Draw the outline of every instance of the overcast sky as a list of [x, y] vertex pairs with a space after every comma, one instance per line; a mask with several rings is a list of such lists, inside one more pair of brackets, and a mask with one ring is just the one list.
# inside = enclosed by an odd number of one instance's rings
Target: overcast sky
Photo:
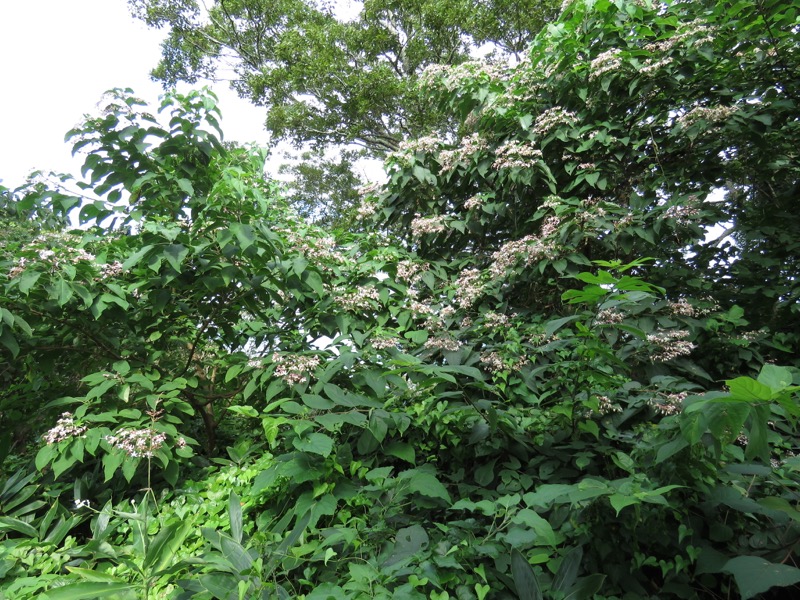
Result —
[[[21, 184], [32, 169], [79, 173], [80, 157], [72, 160], [70, 146], [63, 141], [65, 133], [80, 121], [84, 114], [95, 112], [104, 91], [117, 87], [131, 87], [138, 97], [155, 104], [162, 90], [147, 75], [158, 61], [163, 32], [152, 30], [129, 16], [126, 0], [0, 0], [0, 179], [5, 186], [12, 188]], [[265, 112], [239, 99], [224, 84], [213, 88], [219, 94], [226, 140], [264, 143], [267, 137], [263, 127]]]

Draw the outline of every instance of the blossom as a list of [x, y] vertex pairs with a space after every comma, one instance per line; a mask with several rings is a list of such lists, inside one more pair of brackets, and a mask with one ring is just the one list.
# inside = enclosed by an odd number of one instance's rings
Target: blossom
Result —
[[689, 304], [687, 300], [682, 298], [675, 302], [670, 302], [668, 306], [670, 311], [674, 315], [691, 317], [695, 315], [695, 310], [693, 306]]
[[480, 270], [473, 268], [462, 270], [456, 281], [455, 298], [461, 308], [469, 308], [483, 293], [483, 289], [479, 282], [480, 276]]
[[556, 126], [561, 125], [574, 125], [577, 119], [575, 113], [557, 106], [548, 109], [538, 115], [533, 124], [532, 131], [538, 135], [545, 135]]
[[695, 347], [694, 344], [685, 339], [689, 335], [687, 331], [673, 330], [654, 333], [647, 336], [647, 341], [656, 346], [657, 348], [652, 355], [653, 361], [665, 362], [681, 356], [689, 355]]
[[609, 325], [623, 322], [624, 318], [624, 314], [617, 310], [612, 308], [604, 309], [598, 312], [596, 318], [597, 323]]
[[397, 338], [388, 336], [376, 336], [370, 340], [372, 347], [379, 350], [391, 348], [396, 348], [399, 340]]
[[44, 440], [48, 445], [60, 442], [72, 437], [79, 437], [86, 431], [87, 427], [75, 424], [73, 415], [68, 412], [64, 412], [58, 420], [55, 427], [51, 428], [44, 436]]
[[444, 216], [440, 215], [429, 217], [422, 217], [418, 215], [411, 221], [411, 229], [413, 237], [420, 237], [426, 234], [433, 234], [441, 232], [445, 230], [446, 226], [444, 222]]
[[318, 356], [307, 356], [288, 354], [281, 354], [277, 352], [272, 355], [272, 362], [276, 366], [274, 374], [290, 385], [305, 383], [309, 380], [310, 373], [320, 366], [321, 362]]
[[492, 167], [496, 169], [511, 168], [528, 168], [538, 163], [543, 157], [541, 150], [528, 143], [524, 143], [513, 140], [507, 140], [495, 150], [496, 159]]
[[105, 441], [111, 446], [122, 450], [131, 457], [153, 457], [155, 453], [161, 448], [166, 440], [166, 434], [162, 432], [157, 432], [149, 427], [144, 429], [122, 429], [118, 431], [113, 435], [106, 436]]
[[481, 207], [483, 205], [484, 199], [482, 195], [478, 194], [471, 197], [465, 201], [464, 206], [465, 209], [470, 210]]
[[598, 402], [598, 407], [596, 411], [591, 411], [600, 416], [604, 416], [613, 413], [621, 412], [622, 408], [618, 405], [613, 403], [607, 396], [602, 395], [598, 395], [596, 398]]
[[689, 395], [685, 392], [681, 392], [679, 393], [661, 394], [661, 398], [651, 399], [648, 403], [659, 413], [666, 416], [681, 412], [684, 399]]
[[460, 342], [448, 334], [440, 334], [428, 338], [424, 345], [425, 348], [430, 349], [438, 349], [450, 351], [456, 351], [460, 348], [461, 344]]
[[397, 277], [407, 282], [410, 282], [418, 272], [427, 270], [430, 266], [424, 263], [422, 264], [407, 260], [402, 260], [397, 263]]
[[504, 358], [497, 352], [485, 352], [481, 354], [480, 359], [481, 363], [491, 372], [496, 373], [506, 371], [518, 371], [524, 366], [530, 364], [530, 361], [525, 357]]
[[529, 266], [536, 260], [540, 258], [552, 256], [554, 252], [554, 246], [550, 243], [545, 243], [533, 235], [528, 235], [518, 240], [514, 240], [506, 243], [497, 251], [493, 253], [492, 257], [494, 261], [490, 268], [490, 272], [492, 277], [496, 278], [504, 276], [507, 270], [520, 262], [525, 266]]
[[693, 108], [677, 118], [675, 122], [683, 128], [687, 128], [699, 121], [703, 120], [713, 124], [725, 120], [738, 111], [738, 107], [734, 106], [728, 106], [718, 105], [713, 107], [698, 106]]
[[360, 286], [353, 290], [346, 290], [340, 287], [334, 289], [334, 294], [337, 299], [337, 302], [347, 310], [352, 311], [362, 311], [372, 309], [371, 301], [380, 302], [380, 297], [379, 292], [376, 288], [368, 286]]
[[609, 72], [619, 69], [622, 65], [621, 52], [618, 48], [613, 48], [600, 54], [590, 62], [590, 70], [589, 79], [593, 80]]

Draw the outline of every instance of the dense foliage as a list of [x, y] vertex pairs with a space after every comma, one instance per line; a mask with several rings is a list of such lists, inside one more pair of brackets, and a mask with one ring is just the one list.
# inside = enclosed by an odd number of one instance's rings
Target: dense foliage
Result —
[[[770, 0], [725, 4], [576, 1], [532, 45], [529, 56], [511, 69], [473, 63], [427, 70], [425, 93], [459, 123], [458, 137], [409, 139], [388, 160], [389, 183], [363, 199], [364, 233], [336, 237], [298, 217], [264, 175], [264, 152], [221, 144], [216, 99], [208, 92], [166, 96], [158, 119], [126, 90], [109, 94], [102, 115], [88, 118], [68, 136], [86, 156], [82, 180], [1, 191], [4, 219], [0, 298], [0, 416], [7, 438], [0, 499], [0, 594], [10, 598], [459, 598], [767, 598], [797, 590], [800, 532], [799, 386], [797, 219], [790, 206], [798, 185], [798, 10]], [[84, 189], [86, 197], [64, 191], [72, 184]]]
[[242, 97], [265, 109], [266, 126], [274, 141], [287, 141], [304, 150], [302, 163], [285, 165], [291, 181], [289, 201], [303, 213], [323, 223], [352, 224], [357, 185], [362, 183], [357, 159], [365, 157], [382, 159], [404, 139], [434, 132], [442, 133], [452, 130], [451, 114], [439, 110], [417, 86], [422, 71], [431, 64], [460, 64], [480, 47], [504, 55], [520, 57], [531, 36], [559, 13], [555, 0], [457, 0], [367, 0], [363, 2], [332, 3], [313, 0], [228, 0], [209, 2], [190, 0], [128, 0], [132, 13], [150, 26], [169, 30], [160, 61], [152, 75], [168, 87], [180, 82], [196, 83], [206, 79], [226, 79]]

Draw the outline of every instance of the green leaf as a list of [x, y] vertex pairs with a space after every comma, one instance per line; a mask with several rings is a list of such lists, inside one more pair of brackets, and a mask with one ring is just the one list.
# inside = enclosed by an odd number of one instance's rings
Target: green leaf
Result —
[[25, 270], [21, 276], [18, 284], [18, 288], [20, 292], [27, 295], [28, 293], [38, 280], [42, 274], [41, 272], [37, 271], [29, 270]]
[[231, 533], [232, 538], [238, 543], [242, 543], [243, 531], [243, 519], [241, 505], [241, 500], [235, 492], [231, 492], [229, 500], [229, 514]]
[[578, 546], [574, 548], [564, 557], [554, 578], [552, 586], [552, 590], [558, 592], [566, 592], [575, 584], [580, 566], [583, 556], [583, 551], [582, 547]]
[[326, 435], [321, 433], [312, 433], [305, 437], [293, 440], [293, 445], [298, 451], [307, 452], [320, 455], [326, 457], [332, 452], [333, 446], [333, 439]]
[[164, 247], [163, 256], [176, 272], [182, 272], [182, 262], [190, 250], [182, 244], [170, 244]]
[[14, 335], [13, 335], [8, 327], [4, 327], [0, 324], [0, 343], [9, 350], [14, 358], [18, 356], [20, 351], [20, 347]]
[[159, 532], [149, 544], [143, 563], [143, 570], [156, 573], [162, 570], [170, 564], [174, 559], [175, 555], [192, 528], [192, 524], [190, 520], [186, 519], [179, 522], [170, 524], [161, 528]]
[[398, 480], [407, 482], [408, 490], [431, 498], [439, 498], [445, 500], [448, 504], [452, 503], [451, 497], [443, 484], [425, 467], [408, 470], [403, 472], [398, 475]]
[[36, 529], [28, 523], [12, 517], [4, 516], [0, 516], [0, 530], [9, 531], [9, 530], [21, 533], [33, 539], [38, 539], [39, 535]]
[[415, 450], [413, 446], [409, 444], [396, 441], [390, 443], [384, 448], [384, 452], [388, 455], [396, 457], [415, 465], [416, 459]]
[[580, 578], [575, 585], [565, 595], [564, 600], [589, 600], [595, 597], [601, 589], [606, 577], [606, 574], [596, 573], [586, 577]]
[[764, 592], [775, 586], [784, 587], [800, 583], [800, 569], [784, 564], [772, 563], [762, 558], [754, 556], [739, 556], [728, 561], [721, 570], [733, 575], [742, 598], [746, 600]]
[[751, 401], [769, 401], [773, 394], [771, 389], [766, 385], [749, 377], [739, 377], [732, 380], [727, 380], [726, 383], [730, 389], [730, 397], [736, 400]]
[[389, 557], [383, 562], [384, 567], [398, 563], [411, 557], [427, 547], [429, 543], [429, 537], [425, 530], [419, 525], [413, 525], [399, 530], [398, 531], [395, 538], [395, 545], [393, 550]]
[[543, 596], [537, 579], [533, 569], [521, 553], [517, 550], [513, 549], [511, 555], [511, 571], [518, 598], [521, 600], [543, 600]]
[[770, 364], [765, 364], [762, 368], [758, 376], [757, 381], [762, 384], [768, 387], [774, 392], [779, 392], [791, 386], [792, 382], [792, 378], [791, 371], [785, 367], [781, 367]]
[[634, 496], [626, 495], [615, 493], [608, 498], [618, 517], [623, 508], [632, 505], [640, 504], [641, 500]]
[[43, 597], [43, 600], [93, 600], [113, 596], [117, 596], [120, 598], [136, 597], [133, 593], [138, 586], [126, 583], [102, 582], [84, 582], [82, 583], [71, 584], [49, 590]]

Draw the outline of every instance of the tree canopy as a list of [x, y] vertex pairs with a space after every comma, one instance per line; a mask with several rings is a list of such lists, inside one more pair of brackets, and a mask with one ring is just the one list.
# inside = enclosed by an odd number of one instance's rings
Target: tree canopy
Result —
[[[266, 109], [266, 126], [276, 142], [285, 140], [317, 152], [349, 146], [361, 147], [363, 156], [382, 159], [404, 139], [428, 133], [446, 134], [452, 128], [449, 113], [440, 111], [417, 86], [419, 76], [429, 64], [461, 64], [478, 45], [490, 44], [499, 53], [521, 55], [530, 36], [558, 14], [555, 2], [529, 1], [522, 2], [415, 0], [402, 2], [378, 0], [353, 3], [358, 14], [348, 15], [334, 4], [302, 0], [267, 2], [262, 0], [216, 1], [208, 4], [191, 1], [129, 0], [133, 13], [151, 26], [168, 29], [161, 62], [152, 74], [168, 87], [180, 82], [194, 83], [206, 79], [228, 79], [241, 96]], [[314, 178], [308, 156], [304, 167], [293, 171], [300, 184], [295, 189], [296, 204], [330, 220], [354, 201], [352, 179], [324, 195], [303, 183]], [[336, 169], [323, 159], [317, 162], [315, 172], [326, 176]], [[346, 157], [347, 170], [352, 171], [352, 160]], [[333, 200], [335, 209], [325, 207]]]
[[790, 203], [798, 183], [798, 11], [774, 0], [717, 3], [580, 0], [535, 38], [525, 59], [514, 67], [469, 63], [427, 70], [423, 93], [455, 122], [457, 135], [404, 141], [387, 160], [388, 184], [367, 194], [360, 209], [364, 233], [334, 234], [299, 217], [264, 174], [265, 151], [222, 144], [215, 96], [207, 92], [166, 95], [158, 118], [128, 91], [116, 91], [68, 137], [86, 157], [78, 196], [45, 184], [4, 192], [2, 210], [16, 222], [0, 257], [1, 410], [7, 478], [0, 488], [0, 592], [11, 598], [348, 598], [763, 598], [798, 587], [800, 378], [797, 331], [797, 229]]

